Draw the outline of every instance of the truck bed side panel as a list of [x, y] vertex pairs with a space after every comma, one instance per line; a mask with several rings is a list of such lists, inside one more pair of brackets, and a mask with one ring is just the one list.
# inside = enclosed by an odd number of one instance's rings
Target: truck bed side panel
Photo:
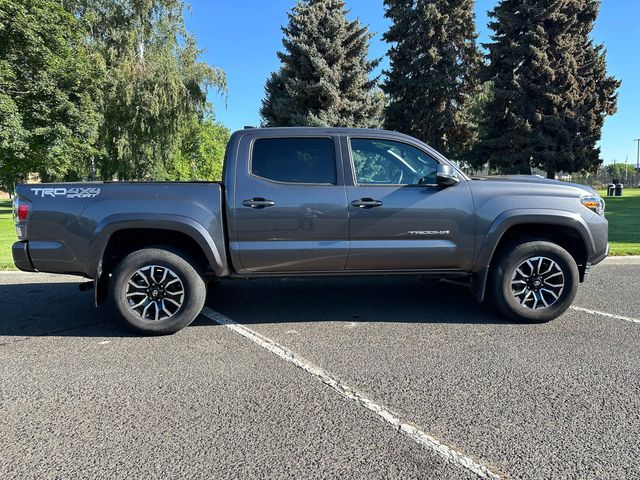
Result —
[[[18, 195], [31, 203], [27, 234], [29, 256], [35, 268], [44, 272], [77, 274], [92, 278], [96, 275], [103, 252], [111, 236], [122, 229], [148, 228], [185, 233], [194, 239], [200, 246], [209, 260], [212, 268], [218, 274], [224, 274], [227, 270], [224, 243], [222, 185], [215, 183], [147, 183], [120, 182], [114, 183], [22, 185], [17, 188]], [[74, 195], [78, 188], [89, 193]], [[162, 244], [163, 237], [159, 235], [158, 244]]]

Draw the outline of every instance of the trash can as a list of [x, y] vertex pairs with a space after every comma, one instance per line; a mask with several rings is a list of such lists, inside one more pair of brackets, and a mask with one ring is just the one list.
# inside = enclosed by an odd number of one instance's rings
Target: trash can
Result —
[[607, 191], [607, 196], [609, 196], [610, 197], [615, 195], [615, 184], [608, 184]]
[[617, 183], [615, 186], [615, 196], [618, 197], [622, 196], [624, 187], [622, 183]]

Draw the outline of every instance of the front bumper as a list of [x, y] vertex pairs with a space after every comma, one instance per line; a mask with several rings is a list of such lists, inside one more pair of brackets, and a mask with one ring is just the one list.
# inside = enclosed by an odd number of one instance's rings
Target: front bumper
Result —
[[595, 256], [593, 262], [587, 262], [581, 275], [580, 279], [581, 283], [586, 281], [589, 273], [592, 266], [597, 264], [601, 262], [608, 256], [610, 249], [610, 245], [607, 243], [605, 251]]
[[588, 220], [587, 225], [591, 242], [587, 260], [591, 265], [595, 265], [603, 261], [609, 255], [608, 232], [608, 222], [605, 217], [593, 213]]
[[12, 245], [12, 255], [14, 263], [18, 269], [27, 272], [34, 272], [36, 271], [30, 259], [28, 251], [28, 242], [17, 242]]
[[610, 249], [610, 245], [607, 243], [606, 247], [604, 251], [597, 254], [591, 259], [590, 260], [590, 265], [595, 265], [601, 262], [609, 255]]

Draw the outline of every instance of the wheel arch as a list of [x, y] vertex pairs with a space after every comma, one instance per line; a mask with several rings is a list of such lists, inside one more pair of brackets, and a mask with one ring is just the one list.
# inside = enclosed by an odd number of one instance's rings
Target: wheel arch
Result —
[[133, 251], [150, 246], [165, 246], [185, 252], [202, 268], [203, 272], [220, 277], [227, 275], [226, 257], [224, 249], [218, 248], [208, 231], [200, 224], [188, 218], [176, 216], [170, 216], [141, 219], [138, 215], [125, 214], [107, 218], [97, 227], [91, 243], [89, 258], [95, 259], [88, 269], [95, 282], [96, 305], [101, 304], [106, 300], [108, 288], [108, 274], [122, 258]]
[[476, 259], [472, 280], [472, 291], [479, 301], [484, 301], [487, 279], [496, 256], [500, 254], [501, 249], [510, 244], [528, 239], [533, 240], [545, 240], [559, 245], [570, 253], [578, 266], [580, 277], [580, 281], [584, 281], [587, 260], [595, 250], [595, 245], [584, 219], [579, 215], [572, 212], [556, 210], [552, 211], [546, 210], [519, 209], [506, 211], [494, 220], [483, 240]]

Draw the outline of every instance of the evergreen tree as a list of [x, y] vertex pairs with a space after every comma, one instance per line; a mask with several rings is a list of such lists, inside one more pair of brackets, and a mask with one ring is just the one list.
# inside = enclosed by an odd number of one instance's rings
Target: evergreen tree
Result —
[[619, 82], [607, 75], [605, 53], [603, 45], [594, 45], [590, 37], [599, 8], [598, 0], [502, 0], [489, 15], [493, 20], [489, 26], [494, 31], [493, 42], [487, 45], [489, 63], [486, 73], [493, 86], [492, 96], [487, 106], [483, 136], [477, 150], [477, 163], [485, 163], [506, 173], [530, 173], [531, 166], [546, 170], [549, 178], [553, 178], [557, 171], [595, 170], [601, 163], [597, 144], [605, 117], [615, 112]]
[[603, 44], [594, 44], [591, 35], [599, 12], [600, 0], [579, 0], [581, 7], [577, 15], [578, 20], [575, 47], [571, 56], [576, 59], [578, 92], [575, 118], [577, 122], [575, 129], [577, 133], [574, 138], [576, 162], [572, 165], [566, 165], [562, 163], [552, 163], [546, 166], [548, 171], [564, 171], [573, 172], [581, 170], [596, 171], [602, 164], [600, 149], [597, 145], [601, 138], [602, 128], [606, 117], [617, 112], [617, 91], [622, 82], [607, 74], [606, 51]]
[[392, 20], [392, 25], [382, 38], [393, 45], [389, 49], [390, 67], [383, 89], [389, 98], [385, 119], [385, 127], [420, 138], [447, 155], [459, 158], [470, 149], [475, 139], [475, 131], [471, 108], [479, 88], [478, 71], [482, 60], [476, 44], [476, 35], [472, 0], [385, 0], [386, 11], [385, 16]]
[[289, 24], [282, 28], [284, 52], [277, 52], [282, 67], [267, 80], [265, 88], [266, 93], [260, 112], [264, 126], [324, 126], [369, 127], [379, 126], [384, 99], [380, 92], [376, 91], [377, 80], [371, 80], [370, 76], [380, 60], [368, 60], [368, 46], [372, 34], [356, 20], [348, 21], [344, 0], [299, 0], [289, 15]]

